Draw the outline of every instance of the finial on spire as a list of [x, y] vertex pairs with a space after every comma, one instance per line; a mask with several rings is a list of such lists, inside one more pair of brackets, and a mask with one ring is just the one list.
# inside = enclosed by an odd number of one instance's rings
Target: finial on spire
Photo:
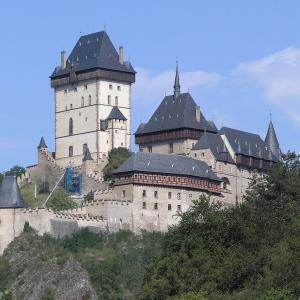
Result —
[[180, 94], [180, 87], [179, 78], [178, 63], [177, 58], [176, 60], [176, 72], [174, 86], [174, 97], [177, 98]]

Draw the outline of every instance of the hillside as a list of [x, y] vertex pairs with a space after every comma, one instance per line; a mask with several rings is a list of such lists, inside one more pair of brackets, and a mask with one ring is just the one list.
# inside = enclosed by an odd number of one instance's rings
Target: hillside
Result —
[[183, 300], [297, 300], [300, 296], [300, 170], [299, 158], [290, 153], [281, 164], [274, 167], [269, 176], [262, 179], [254, 178], [244, 203], [232, 208], [225, 209], [218, 203], [211, 203], [206, 197], [195, 201], [193, 208], [183, 214], [180, 224], [171, 228], [166, 234], [152, 233], [144, 233], [138, 235], [128, 232], [94, 234], [85, 229], [68, 238], [57, 240], [47, 235], [39, 238], [27, 223], [23, 234], [10, 244], [0, 261], [0, 291], [7, 293], [1, 299], [69, 299], [118, 299], [161, 300], [166, 299]]

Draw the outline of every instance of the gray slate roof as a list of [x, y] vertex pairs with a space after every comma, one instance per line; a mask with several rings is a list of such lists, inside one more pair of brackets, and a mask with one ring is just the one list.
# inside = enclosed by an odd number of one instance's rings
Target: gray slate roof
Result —
[[217, 132], [218, 132], [218, 130], [214, 122], [215, 121], [210, 120], [212, 121], [207, 121], [210, 126], [212, 130], [212, 131]]
[[38, 146], [38, 149], [44, 148], [48, 148], [46, 144], [43, 136], [42, 135], [40, 142]]
[[20, 193], [19, 187], [17, 183], [17, 180], [15, 176], [5, 176], [0, 187], [0, 208], [23, 208], [27, 207]]
[[111, 111], [107, 118], [107, 120], [115, 119], [118, 120], [122, 120], [126, 121], [127, 119], [119, 109], [117, 106], [114, 106]]
[[149, 133], [182, 128], [187, 128], [201, 130], [206, 130], [216, 132], [209, 124], [206, 120], [201, 111], [200, 114], [200, 122], [196, 122], [196, 114], [195, 112], [197, 105], [192, 97], [189, 93], [183, 93], [176, 97], [176, 98], [172, 95], [165, 97], [148, 122], [143, 127], [139, 127], [135, 134], [140, 134]]
[[216, 181], [220, 181], [220, 179], [214, 174], [210, 168], [205, 162], [201, 161], [185, 156], [176, 155], [172, 154], [164, 154], [150, 153], [139, 152], [132, 154], [130, 158], [123, 163], [114, 173], [115, 174], [125, 173], [137, 171], [151, 173], [172, 174], [197, 177], [204, 178]]
[[[227, 149], [220, 135], [208, 132], [204, 132], [198, 142], [194, 145], [193, 150], [195, 150], [210, 149], [216, 159], [220, 161], [226, 161], [231, 163], [235, 163], [234, 162]], [[228, 158], [226, 159], [225, 160], [225, 155]]]
[[278, 159], [272, 154], [268, 145], [263, 141], [259, 135], [251, 133], [230, 128], [226, 127], [222, 127], [219, 132], [221, 136], [223, 133], [227, 138], [229, 142], [235, 153], [253, 157], [260, 158], [267, 160], [278, 161]]
[[83, 159], [83, 161], [92, 160], [93, 160], [93, 159], [90, 152], [89, 148], [87, 146]]
[[112, 43], [110, 39], [105, 31], [100, 31], [102, 32], [98, 32], [86, 35], [80, 37], [67, 60], [65, 69], [61, 69], [61, 67], [56, 68], [51, 76], [51, 78], [58, 76], [68, 75], [71, 70], [71, 66], [75, 71], [82, 71], [97, 68], [107, 69], [112, 70], [130, 73], [135, 73], [134, 69], [129, 62], [125, 62], [122, 64], [120, 64], [119, 59], [119, 55]]
[[268, 145], [272, 152], [275, 157], [279, 160], [281, 155], [281, 152], [279, 144], [274, 127], [272, 121], [270, 121], [267, 133], [265, 140], [266, 144]]

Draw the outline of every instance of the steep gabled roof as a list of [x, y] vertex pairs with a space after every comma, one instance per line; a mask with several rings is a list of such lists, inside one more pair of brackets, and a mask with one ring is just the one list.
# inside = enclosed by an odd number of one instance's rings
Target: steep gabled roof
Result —
[[183, 175], [196, 177], [205, 178], [216, 181], [220, 181], [220, 179], [214, 174], [210, 168], [205, 162], [193, 159], [189, 157], [177, 155], [138, 152], [133, 154], [132, 154], [130, 158], [123, 163], [114, 173], [116, 176], [116, 174], [132, 172], [136, 171], [152, 173], [169, 174]]
[[5, 176], [0, 187], [0, 208], [23, 208], [27, 207], [21, 195], [17, 181], [16, 177], [14, 176]]
[[210, 126], [212, 130], [212, 131], [217, 132], [218, 132], [218, 130], [214, 122], [215, 121], [209, 120], [211, 121], [207, 121]]
[[106, 32], [104, 31], [98, 32], [81, 36], [74, 47], [70, 55], [67, 60], [65, 69], [61, 69], [61, 67], [57, 67], [51, 76], [51, 78], [59, 76], [67, 75], [72, 69], [75, 71], [82, 71], [97, 68], [112, 70], [130, 73], [135, 73], [134, 69], [129, 62], [124, 62], [122, 65], [119, 61], [119, 55], [116, 50]]
[[272, 153], [270, 156], [270, 149], [268, 145], [263, 141], [259, 135], [226, 127], [222, 127], [219, 131], [220, 135], [224, 134], [228, 140], [231, 146], [235, 153], [238, 153], [243, 155], [248, 156], [265, 159], [266, 160], [279, 161]]
[[281, 153], [280, 147], [279, 144], [274, 127], [272, 121], [270, 121], [267, 133], [265, 140], [266, 144], [268, 145], [271, 150], [273, 155], [279, 159], [280, 159]]
[[166, 96], [163, 100], [150, 119], [143, 127], [138, 130], [135, 134], [140, 134], [156, 132], [183, 128], [187, 128], [201, 130], [214, 131], [206, 120], [201, 111], [200, 114], [200, 123], [196, 119], [196, 111], [197, 105], [192, 97], [189, 93], [182, 93], [175, 98], [174, 95]]
[[119, 109], [117, 106], [114, 106], [111, 111], [107, 118], [107, 120], [115, 119], [116, 120], [122, 120], [126, 121], [127, 119]]
[[[199, 150], [210, 149], [216, 160], [222, 161], [226, 161], [231, 163], [235, 163], [234, 162], [228, 151], [220, 135], [208, 132], [204, 132], [198, 142], [194, 145], [193, 150]], [[223, 155], [226, 154], [228, 155]]]

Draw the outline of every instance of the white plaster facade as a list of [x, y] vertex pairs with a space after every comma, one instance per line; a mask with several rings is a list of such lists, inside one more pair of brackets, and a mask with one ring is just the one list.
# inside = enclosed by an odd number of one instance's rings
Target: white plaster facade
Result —
[[[81, 165], [83, 156], [84, 145], [87, 145], [95, 162], [103, 160], [112, 148], [120, 146], [130, 149], [131, 119], [131, 84], [126, 82], [116, 81], [112, 81], [101, 79], [92, 79], [88, 80], [80, 81], [76, 84], [71, 84], [60, 86], [55, 88], [55, 146], [56, 160], [57, 164], [63, 167], [70, 165]], [[128, 121], [110, 121], [106, 130], [101, 130], [100, 125], [101, 120], [106, 120], [114, 105], [117, 106]]]

